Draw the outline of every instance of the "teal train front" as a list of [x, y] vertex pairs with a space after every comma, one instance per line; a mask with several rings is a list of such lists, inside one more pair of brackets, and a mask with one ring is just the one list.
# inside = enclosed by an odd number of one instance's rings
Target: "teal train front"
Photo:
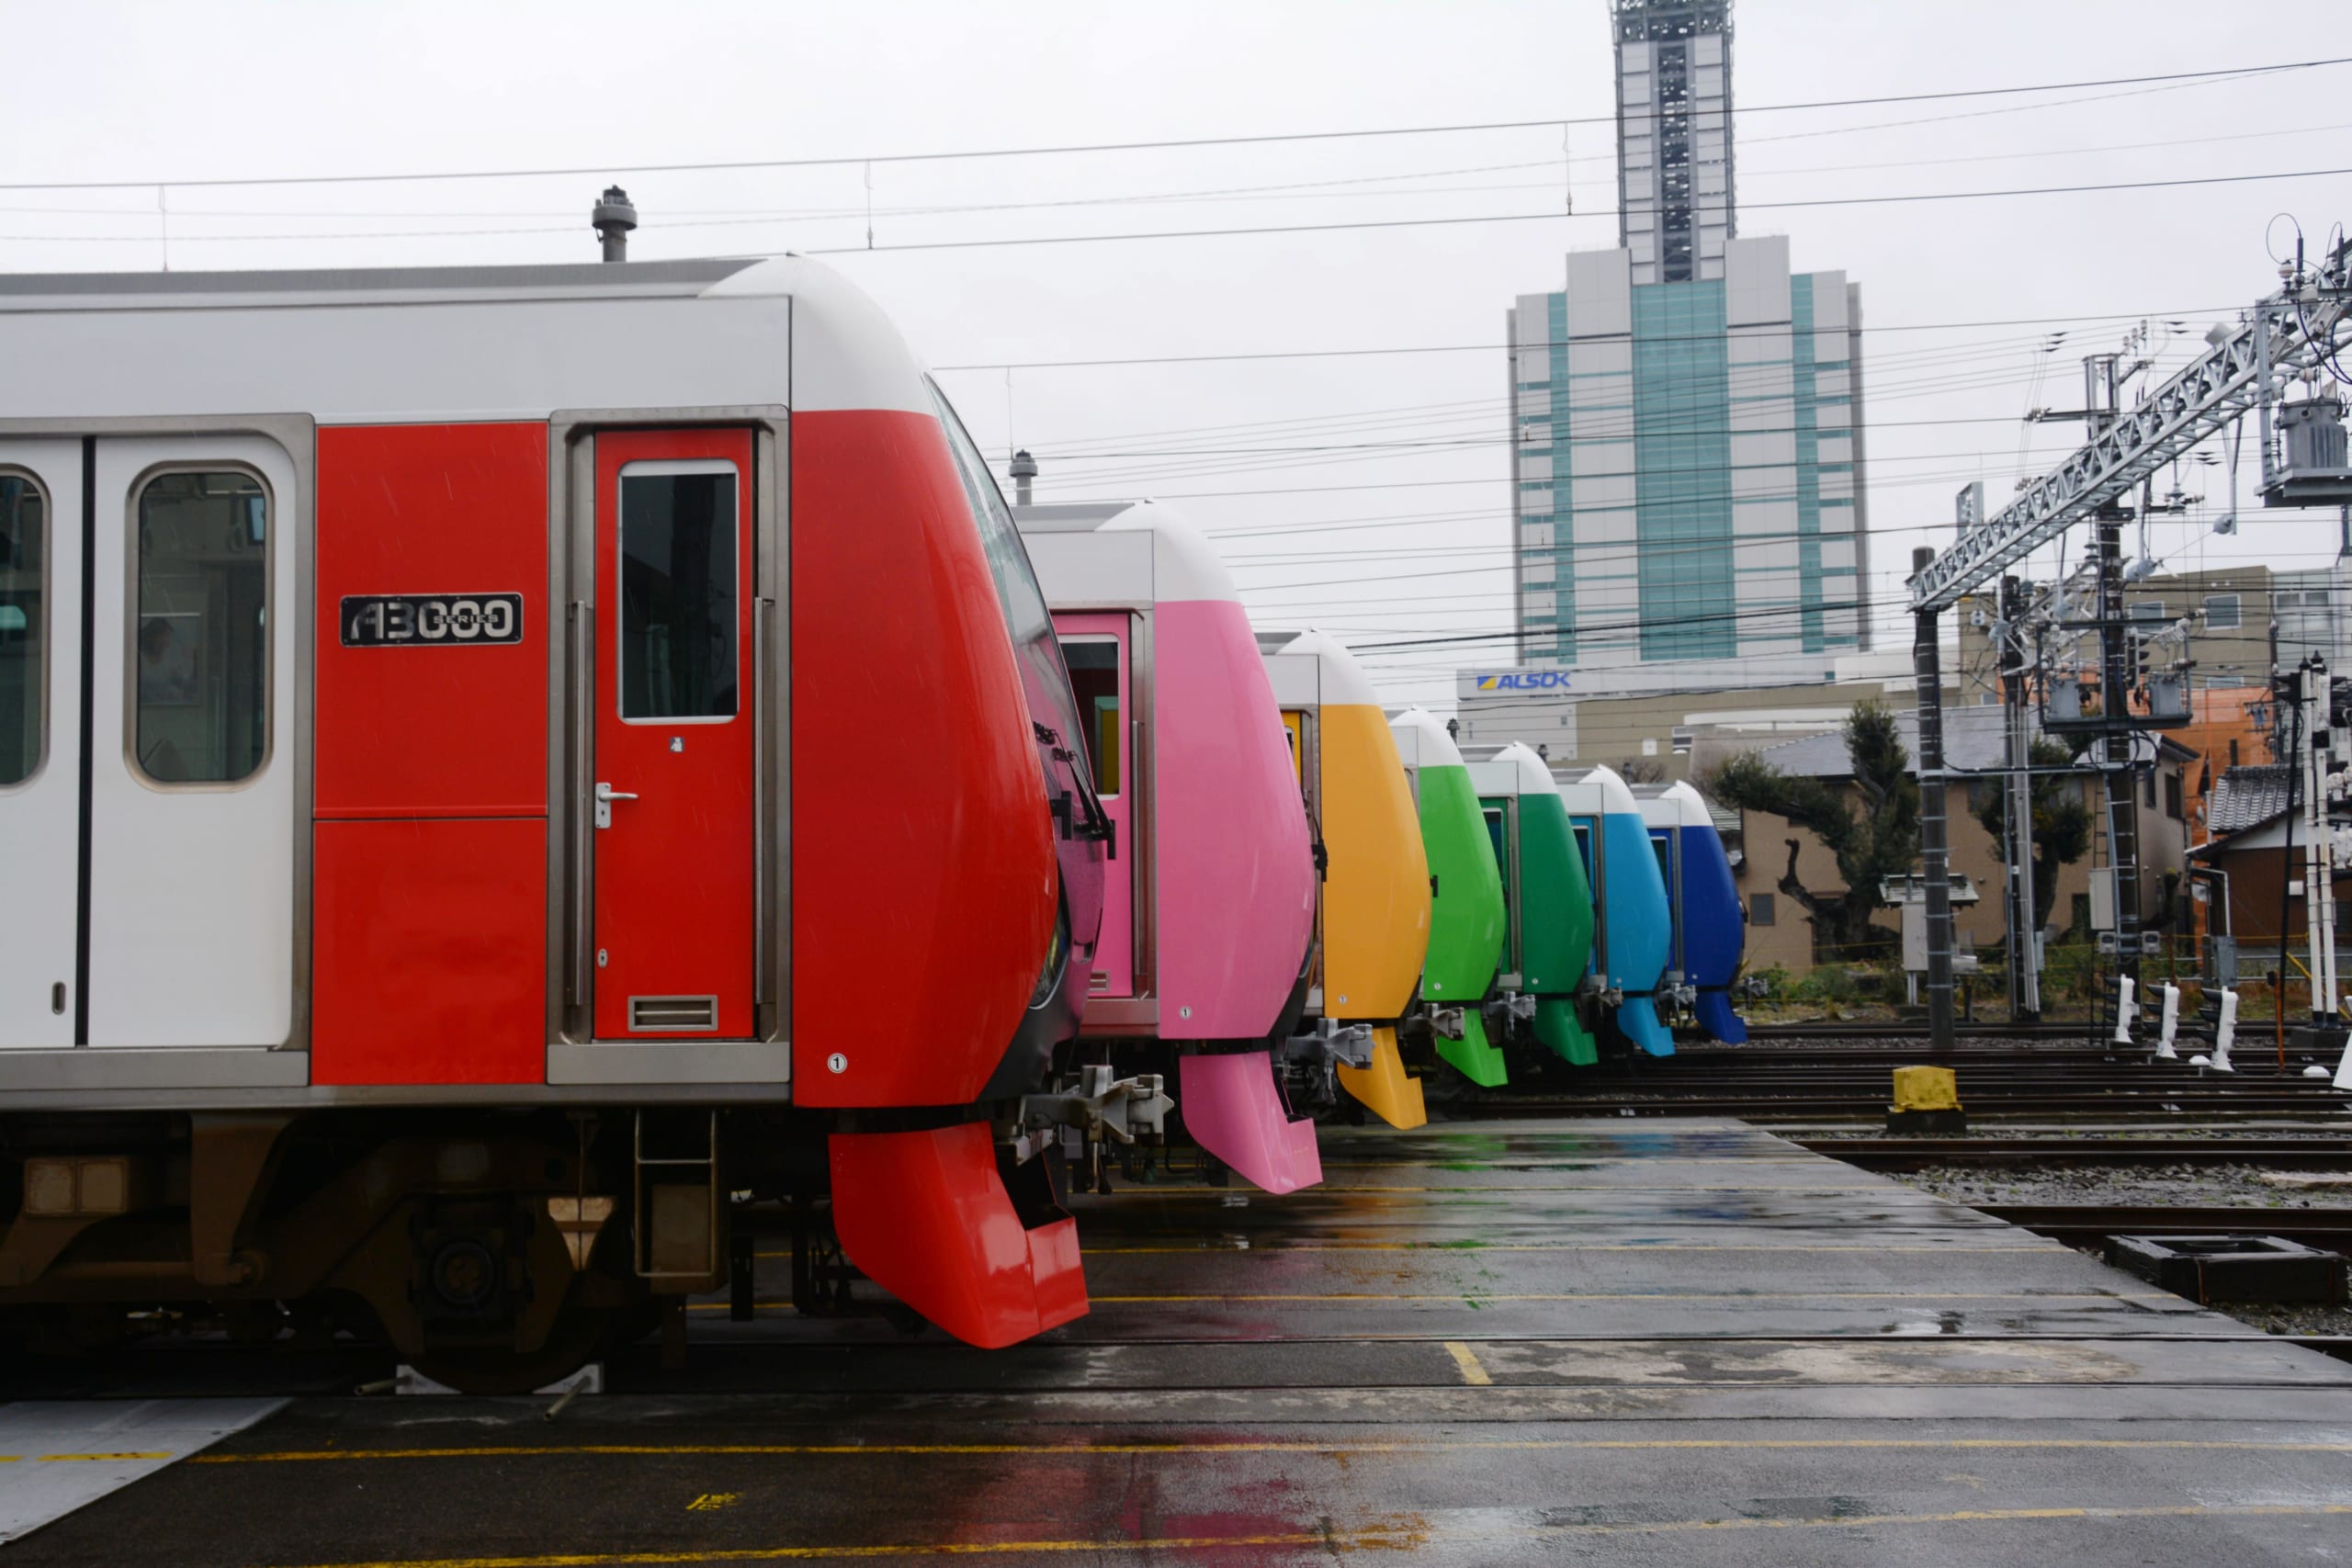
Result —
[[1597, 913], [1593, 976], [1602, 1003], [1621, 1032], [1641, 1050], [1658, 1057], [1673, 1054], [1671, 1035], [1656, 1010], [1657, 993], [1664, 980], [1671, 941], [1671, 913], [1665, 883], [1638, 802], [1619, 774], [1604, 766], [1594, 769], [1577, 784], [1562, 787], [1562, 794], [1588, 862]]

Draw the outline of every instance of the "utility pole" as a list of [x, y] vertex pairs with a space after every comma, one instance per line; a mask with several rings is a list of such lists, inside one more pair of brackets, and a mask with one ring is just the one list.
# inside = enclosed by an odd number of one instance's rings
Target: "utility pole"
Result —
[[2127, 701], [2132, 663], [2125, 616], [2120, 552], [2122, 509], [2109, 505], [2096, 514], [2098, 553], [2104, 761], [2110, 869], [2114, 877], [2119, 974], [2139, 983], [2140, 915], [2137, 789], [2132, 768], [2133, 744]]
[[[2096, 526], [2103, 701], [2101, 715], [2067, 725], [2098, 739], [2108, 788], [2109, 838], [2115, 878], [2120, 967], [2127, 976], [2137, 969], [2141, 918], [2136, 794], [2132, 777], [2132, 730], [2179, 721], [2187, 714], [2182, 680], [2169, 679], [2164, 713], [2152, 710], [2146, 726], [2132, 720], [2129, 700], [2132, 660], [2122, 601], [2120, 528], [2132, 492], [2208, 441], [2232, 434], [2251, 413], [2258, 432], [2263, 506], [2352, 506], [2352, 456], [2347, 456], [2337, 344], [2339, 330], [2352, 315], [2352, 241], [2344, 241], [2312, 265], [2301, 248], [2279, 269], [2281, 287], [2242, 314], [2237, 327], [2223, 325], [2206, 334], [2207, 350], [2124, 409], [2116, 395], [2123, 379], [2151, 367], [2144, 357], [2124, 370], [2116, 355], [2095, 356], [2085, 371], [2088, 439], [2047, 473], [2019, 485], [2014, 500], [1915, 571], [1908, 583], [1913, 610], [1923, 617], [1949, 605], [2084, 522]], [[2286, 401], [2286, 385], [2317, 386], [2327, 377], [2328, 392]], [[2352, 1089], [2352, 1047], [2346, 1048], [2337, 1082]], [[2330, 766], [2352, 770], [2352, 746], [2344, 746]], [[2145, 343], [2144, 331], [2125, 345], [2132, 353]], [[2037, 410], [2031, 419], [2071, 417]], [[1922, 690], [1923, 716], [1933, 699]], [[2296, 754], [2298, 774], [2311, 763]], [[2074, 630], [2061, 612], [2059, 629]]]
[[[1940, 708], [1940, 667], [1937, 610], [1931, 605], [1916, 611], [1914, 658], [1919, 756], [1920, 821], [1928, 964], [1926, 992], [1931, 1048], [1943, 1052], [1956, 1046], [1952, 952], [1953, 941], [1949, 884], [1949, 834]], [[1935, 552], [1921, 547], [1914, 552], [1915, 574], [1928, 570]]]
[[2030, 748], [2026, 712], [2027, 665], [2023, 630], [2026, 593], [2018, 578], [2002, 579], [1998, 605], [2001, 671], [2006, 725], [2006, 764], [2005, 858], [2007, 867], [2007, 918], [2011, 1016], [2015, 1021], [2040, 1019], [2039, 941], [2034, 875]]
[[2312, 1043], [2333, 1043], [2330, 1034], [2337, 1026], [2338, 998], [2333, 887], [2334, 860], [2329, 806], [2331, 768], [2336, 739], [2332, 723], [2332, 685], [2324, 658], [2316, 654], [2305, 658], [2294, 677], [2300, 741], [2294, 761], [2302, 795], [2303, 874], [2310, 965]]

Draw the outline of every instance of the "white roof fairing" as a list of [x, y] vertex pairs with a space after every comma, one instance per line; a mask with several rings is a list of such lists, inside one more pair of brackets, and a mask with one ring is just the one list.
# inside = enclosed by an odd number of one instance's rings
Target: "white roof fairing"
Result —
[[1425, 709], [1412, 706], [1390, 720], [1391, 732], [1396, 737], [1400, 757], [1408, 767], [1465, 766], [1460, 751], [1442, 723]]
[[[1063, 542], [1091, 535], [1102, 537], [1139, 534], [1149, 540], [1150, 566], [1148, 590], [1141, 583], [1092, 582], [1079, 596], [1091, 600], [1097, 588], [1152, 603], [1188, 602], [1240, 602], [1238, 587], [1215, 548], [1199, 528], [1174, 507], [1148, 500], [1125, 503], [1016, 506], [1015, 519], [1044, 577], [1060, 575], [1057, 569], [1068, 547]], [[1048, 598], [1063, 603], [1071, 596], [1047, 582]]]
[[1546, 761], [1525, 743], [1514, 742], [1505, 747], [1495, 755], [1493, 762], [1510, 764], [1516, 771], [1519, 792], [1522, 795], [1558, 794], [1558, 785]]
[[0, 276], [1, 419], [96, 420], [302, 413], [326, 423], [539, 420], [566, 410], [791, 406], [811, 412], [874, 408], [934, 415], [919, 366], [880, 308], [831, 269], [799, 257], [755, 261], [661, 262], [548, 266]]
[[794, 333], [789, 403], [796, 412], [892, 410], [937, 417], [921, 365], [890, 319], [873, 299], [832, 268], [803, 257], [785, 256], [763, 260], [708, 287], [702, 298], [712, 299], [789, 298]]
[[1702, 795], [1688, 781], [1677, 781], [1658, 797], [1661, 801], [1673, 801], [1678, 812], [1677, 825], [1688, 828], [1715, 828], [1713, 815]]
[[1593, 767], [1584, 777], [1582, 783], [1599, 787], [1604, 813], [1639, 815], [1639, 806], [1623, 777], [1606, 765]]
[[1318, 662], [1321, 677], [1321, 703], [1326, 705], [1354, 705], [1380, 707], [1380, 698], [1360, 663], [1343, 645], [1321, 631], [1311, 628], [1283, 645], [1280, 651], [1286, 655], [1312, 655]]

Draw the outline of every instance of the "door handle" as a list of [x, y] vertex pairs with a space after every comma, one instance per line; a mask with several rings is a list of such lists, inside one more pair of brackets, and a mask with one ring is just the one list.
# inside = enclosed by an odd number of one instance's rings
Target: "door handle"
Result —
[[607, 782], [595, 782], [594, 794], [594, 826], [600, 829], [609, 829], [612, 824], [611, 802], [639, 799], [638, 795], [632, 793], [615, 791]]

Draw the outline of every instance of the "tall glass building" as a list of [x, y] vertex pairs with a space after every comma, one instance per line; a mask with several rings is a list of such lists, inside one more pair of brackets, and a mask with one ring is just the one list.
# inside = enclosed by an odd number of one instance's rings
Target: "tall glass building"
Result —
[[1826, 654], [1868, 648], [1858, 288], [1839, 272], [1791, 273], [1785, 237], [1738, 239], [1731, 170], [1729, 0], [1615, 0], [1622, 233], [1616, 249], [1570, 254], [1563, 291], [1522, 296], [1510, 312], [1518, 617], [1523, 663], [1593, 669], [1666, 660], [1757, 660], [1796, 675]]

